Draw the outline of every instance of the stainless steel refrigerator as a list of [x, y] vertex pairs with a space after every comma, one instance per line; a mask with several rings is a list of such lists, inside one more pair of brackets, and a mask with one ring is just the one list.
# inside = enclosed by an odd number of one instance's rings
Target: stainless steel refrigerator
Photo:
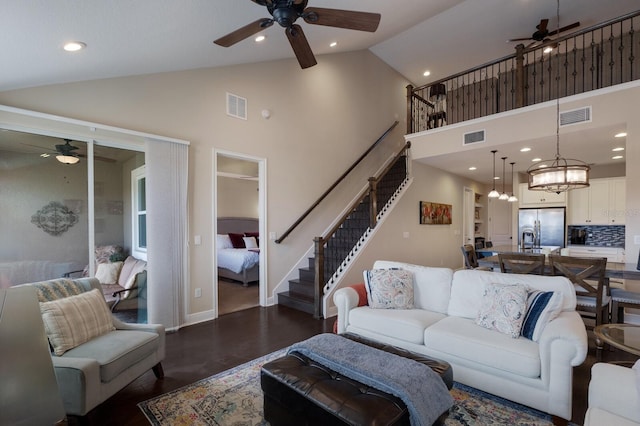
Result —
[[533, 248], [538, 248], [541, 246], [554, 246], [565, 247], [565, 207], [555, 207], [553, 208], [533, 208], [519, 209], [518, 234], [518, 243], [520, 247]]

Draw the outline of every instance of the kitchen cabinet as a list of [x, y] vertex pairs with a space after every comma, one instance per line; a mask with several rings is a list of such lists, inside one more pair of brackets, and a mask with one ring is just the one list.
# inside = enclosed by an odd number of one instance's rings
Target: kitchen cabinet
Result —
[[584, 247], [569, 246], [569, 256], [592, 258], [601, 257], [606, 257], [608, 262], [625, 263], [625, 248], [606, 247], [582, 246]]
[[588, 188], [577, 189], [569, 192], [568, 207], [568, 223], [571, 225], [616, 225], [625, 223], [625, 190], [626, 186], [625, 182], [625, 178], [608, 178], [604, 179], [592, 179]]
[[567, 199], [566, 196], [566, 192], [561, 192], [560, 194], [543, 191], [532, 191], [528, 189], [528, 184], [524, 183], [519, 185], [519, 194], [520, 192], [519, 203], [520, 207], [561, 207], [566, 206]]

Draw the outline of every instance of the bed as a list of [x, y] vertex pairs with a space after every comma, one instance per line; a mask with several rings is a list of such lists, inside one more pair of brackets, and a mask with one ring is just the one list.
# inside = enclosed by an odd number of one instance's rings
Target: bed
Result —
[[[217, 233], [216, 250], [218, 266], [218, 277], [232, 280], [240, 282], [246, 287], [252, 282], [259, 281], [259, 237], [258, 233], [259, 225], [257, 218], [246, 218], [224, 217], [217, 220]], [[234, 235], [234, 240], [241, 236], [246, 236], [251, 241], [252, 236], [255, 240], [255, 247], [245, 248], [234, 248], [226, 241], [225, 236]]]

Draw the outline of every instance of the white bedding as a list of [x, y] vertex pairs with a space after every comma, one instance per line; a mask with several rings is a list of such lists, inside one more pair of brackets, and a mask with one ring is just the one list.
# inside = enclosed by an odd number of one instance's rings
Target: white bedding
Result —
[[220, 267], [228, 269], [235, 273], [241, 273], [244, 269], [249, 269], [259, 263], [259, 253], [245, 248], [228, 248], [224, 249], [218, 249], [218, 267]]

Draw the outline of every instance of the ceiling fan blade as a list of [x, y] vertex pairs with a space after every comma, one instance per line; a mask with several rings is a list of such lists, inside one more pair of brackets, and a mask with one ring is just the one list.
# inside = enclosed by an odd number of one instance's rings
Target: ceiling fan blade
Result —
[[229, 47], [273, 25], [273, 20], [266, 18], [261, 18], [222, 37], [214, 41], [214, 43], [223, 47]]
[[516, 38], [507, 40], [507, 42], [524, 41], [532, 40], [531, 39], [531, 37], [525, 37], [521, 38]]
[[540, 23], [536, 26], [540, 33], [544, 33], [546, 31], [548, 24], [549, 19], [541, 19]]
[[552, 31], [547, 35], [555, 35], [562, 32], [570, 30], [579, 26], [580, 26], [580, 22], [575, 22], [575, 23], [568, 25], [557, 30]]
[[[108, 157], [98, 156], [94, 155], [93, 157], [95, 161], [100, 161], [108, 163], [115, 163], [116, 161], [115, 159], [109, 158]], [[87, 158], [87, 155], [85, 154], [75, 154], [72, 156], [76, 156], [80, 158]]]
[[381, 17], [379, 13], [374, 13], [334, 9], [309, 7], [304, 10], [303, 18], [307, 23], [363, 31], [374, 32], [377, 30]]
[[317, 64], [316, 60], [302, 29], [299, 25], [295, 24], [289, 28], [285, 28], [285, 32], [298, 61], [302, 69], [311, 67]]

